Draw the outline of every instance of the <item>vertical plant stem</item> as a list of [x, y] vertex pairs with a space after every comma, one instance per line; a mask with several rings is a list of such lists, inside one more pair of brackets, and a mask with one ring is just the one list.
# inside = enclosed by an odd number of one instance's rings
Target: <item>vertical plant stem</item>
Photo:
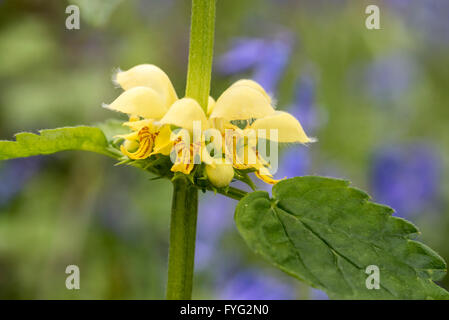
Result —
[[206, 113], [207, 105], [210, 88], [211, 74], [213, 54], [214, 32], [215, 24], [215, 0], [192, 0], [192, 11], [190, 37], [189, 62], [187, 76], [186, 96], [195, 99], [201, 106]]
[[174, 188], [172, 202], [172, 210], [170, 226], [170, 241], [167, 291], [167, 299], [172, 300], [184, 300], [191, 299], [194, 264], [198, 199], [198, 191], [187, 179], [180, 177], [173, 181]]
[[[172, 209], [170, 227], [170, 239], [167, 286], [167, 299], [175, 299], [184, 300], [191, 299], [194, 268], [197, 212], [198, 206], [198, 190], [188, 179], [182, 176], [176, 176], [173, 182], [173, 190]], [[212, 64], [215, 16], [215, 0], [192, 0], [192, 7], [189, 58], [186, 91], [186, 96], [195, 99], [206, 113], [210, 86]]]

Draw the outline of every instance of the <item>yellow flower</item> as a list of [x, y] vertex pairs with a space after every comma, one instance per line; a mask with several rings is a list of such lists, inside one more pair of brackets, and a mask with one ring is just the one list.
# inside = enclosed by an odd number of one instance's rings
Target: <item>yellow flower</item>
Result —
[[127, 114], [130, 120], [123, 124], [132, 130], [131, 134], [117, 136], [126, 140], [119, 149], [127, 156], [131, 159], [144, 159], [155, 153], [160, 153], [168, 155], [170, 151], [170, 129], [162, 126], [158, 122], [167, 112], [172, 104], [178, 99], [172, 84], [166, 74], [156, 66], [144, 64], [136, 66], [126, 71], [119, 71], [116, 75], [115, 82], [121, 86], [125, 91], [114, 101], [108, 105], [104, 105], [105, 108]]
[[156, 66], [148, 64], [141, 64], [143, 65], [138, 65], [124, 72], [119, 71], [116, 75], [114, 81], [126, 91], [135, 87], [146, 87], [155, 90], [159, 95], [167, 109], [178, 99], [176, 92], [168, 76], [161, 69]]
[[[254, 171], [257, 177], [270, 184], [276, 183], [269, 171], [270, 165], [259, 152], [257, 142], [259, 137], [281, 143], [308, 143], [314, 141], [307, 136], [298, 120], [289, 113], [275, 110], [272, 105], [272, 99], [259, 84], [251, 80], [240, 80], [231, 85], [216, 101], [210, 96], [206, 113], [196, 100], [187, 97], [179, 99], [169, 78], [162, 70], [153, 65], [143, 64], [123, 72], [119, 70], [114, 81], [125, 90], [115, 101], [105, 107], [109, 109], [127, 114], [130, 120], [123, 124], [131, 129], [131, 133], [119, 136], [125, 140], [120, 148], [123, 154], [132, 159], [144, 159], [154, 154], [172, 155], [175, 157], [171, 171], [190, 174], [196, 163], [206, 163], [206, 174], [213, 185], [217, 187], [226, 187], [234, 176], [234, 169]], [[207, 129], [215, 129], [219, 134], [206, 144], [205, 133]], [[219, 146], [212, 157], [206, 145]]]
[[[174, 103], [165, 115], [160, 121], [161, 124], [175, 126], [187, 130], [187, 137], [183, 136], [181, 140], [179, 136], [172, 135], [173, 145], [176, 158], [175, 163], [171, 169], [171, 171], [189, 174], [193, 169], [196, 156], [200, 156], [200, 162], [207, 158], [205, 151], [204, 139], [202, 139], [201, 133], [209, 128], [209, 123], [205, 113], [196, 100], [189, 98], [182, 98]], [[197, 141], [190, 142], [195, 135], [194, 133], [194, 129], [201, 131]], [[213, 99], [211, 97], [208, 102], [213, 103]], [[194, 125], [198, 125], [196, 129]], [[187, 139], [189, 143], [185, 143]]]
[[[281, 143], [309, 143], [315, 141], [306, 135], [301, 125], [297, 119], [289, 113], [275, 110], [271, 104], [272, 102], [270, 97], [260, 85], [251, 80], [240, 80], [235, 83], [222, 94], [217, 101], [210, 117], [214, 120], [215, 125], [224, 133], [227, 129], [233, 130], [233, 134], [228, 136], [224, 144], [226, 157], [231, 160], [236, 169], [254, 169], [256, 176], [267, 183], [273, 184], [278, 181], [273, 179], [267, 168], [270, 165], [258, 154], [256, 141], [259, 132], [266, 134], [261, 137]], [[244, 120], [245, 126], [241, 129], [230, 122], [236, 120]], [[273, 129], [273, 137], [271, 135]]]
[[201, 130], [205, 130], [209, 127], [207, 118], [203, 110], [199, 104], [194, 99], [188, 98], [184, 98], [179, 100], [173, 104], [165, 115], [160, 122], [163, 124], [168, 124], [176, 126], [182, 128], [186, 129], [190, 132], [193, 132], [193, 126], [196, 120], [200, 125]]
[[263, 88], [255, 82], [250, 80], [240, 80], [229, 87], [217, 100], [209, 118], [221, 118], [227, 120], [245, 120], [264, 117], [270, 115], [275, 112], [274, 108], [271, 105], [271, 100]]

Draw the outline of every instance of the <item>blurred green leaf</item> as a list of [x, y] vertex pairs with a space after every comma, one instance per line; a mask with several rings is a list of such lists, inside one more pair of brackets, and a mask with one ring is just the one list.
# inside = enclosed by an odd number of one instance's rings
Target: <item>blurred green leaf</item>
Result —
[[96, 124], [96, 126], [100, 128], [102, 130], [108, 141], [112, 141], [114, 136], [124, 134], [130, 133], [130, 129], [128, 127], [124, 126], [123, 125], [123, 121], [122, 121], [115, 119], [109, 119], [101, 123]]
[[60, 72], [52, 68], [38, 74], [29, 75], [4, 84], [1, 91], [0, 100], [3, 128], [12, 133], [19, 128], [26, 130], [49, 127], [60, 126], [70, 126], [77, 123], [89, 123], [108, 116], [109, 112], [100, 107], [101, 103], [107, 101], [113, 92], [107, 80], [110, 72], [99, 68], [90, 68], [84, 66], [76, 70]]
[[39, 134], [35, 134], [27, 132], [19, 133], [15, 136], [17, 141], [0, 141], [0, 160], [2, 160], [39, 155], [50, 154], [67, 150], [80, 150], [89, 151], [111, 156], [112, 154], [108, 149], [108, 143], [104, 134], [99, 128], [83, 126], [69, 127], [40, 130]]
[[57, 54], [58, 50], [48, 26], [34, 18], [26, 17], [15, 23], [3, 27], [0, 31], [0, 77], [4, 78], [21, 75], [22, 76], [27, 76], [34, 71], [45, 69], [49, 64], [57, 62], [59, 58]]
[[[280, 269], [312, 286], [325, 291], [331, 298], [342, 299], [449, 299], [449, 294], [432, 281], [441, 279], [446, 274], [446, 265], [442, 258], [428, 247], [410, 238], [419, 232], [414, 225], [400, 218], [392, 217], [392, 208], [369, 202], [369, 196], [362, 191], [349, 187], [348, 181], [318, 177], [299, 177], [282, 181], [273, 188], [273, 196], [271, 200], [267, 192], [259, 191], [247, 195], [238, 204], [235, 215], [237, 228], [251, 249], [265, 257]], [[370, 289], [366, 287], [366, 268], [371, 265], [377, 265], [380, 271], [380, 289]]]

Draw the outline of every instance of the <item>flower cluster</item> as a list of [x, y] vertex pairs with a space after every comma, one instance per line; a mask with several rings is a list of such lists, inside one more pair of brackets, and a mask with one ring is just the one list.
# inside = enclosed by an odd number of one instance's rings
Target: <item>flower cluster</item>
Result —
[[171, 171], [190, 174], [196, 163], [205, 163], [205, 172], [210, 182], [217, 187], [227, 187], [234, 177], [235, 170], [248, 170], [255, 173], [257, 177], [270, 184], [276, 183], [270, 171], [270, 163], [259, 150], [262, 141], [281, 143], [308, 143], [313, 141], [307, 136], [298, 120], [287, 112], [277, 111], [273, 108], [271, 98], [259, 84], [251, 80], [240, 80], [231, 85], [216, 101], [210, 96], [206, 113], [195, 99], [186, 97], [179, 99], [169, 78], [161, 69], [153, 65], [144, 64], [136, 66], [126, 71], [117, 73], [115, 80], [125, 91], [114, 101], [104, 107], [127, 114], [130, 120], [123, 124], [130, 128], [130, 133], [118, 137], [124, 140], [121, 146], [121, 152], [130, 159], [135, 160], [145, 159], [155, 154], [170, 155], [173, 163]]

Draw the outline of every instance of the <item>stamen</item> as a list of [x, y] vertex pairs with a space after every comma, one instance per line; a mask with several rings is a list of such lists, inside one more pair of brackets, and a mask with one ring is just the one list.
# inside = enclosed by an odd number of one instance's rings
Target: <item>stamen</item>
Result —
[[257, 177], [258, 178], [266, 183], [274, 185], [275, 184], [279, 182], [284, 179], [277, 180], [271, 177], [267, 175], [263, 175], [258, 172], [260, 171], [256, 171], [255, 174]]
[[182, 139], [178, 139], [175, 143], [174, 147], [177, 157], [175, 162], [171, 169], [171, 171], [175, 172], [179, 171], [185, 174], [189, 174], [192, 170], [194, 166], [194, 155], [198, 147], [198, 143], [194, 143], [190, 144], [188, 150], [185, 144]]
[[142, 159], [149, 157], [153, 148], [154, 141], [155, 135], [150, 132], [148, 127], [145, 127], [140, 130], [138, 135], [139, 137], [139, 149], [134, 152], [129, 152], [122, 144], [120, 148], [122, 150], [121, 151], [131, 159], [137, 160]]

